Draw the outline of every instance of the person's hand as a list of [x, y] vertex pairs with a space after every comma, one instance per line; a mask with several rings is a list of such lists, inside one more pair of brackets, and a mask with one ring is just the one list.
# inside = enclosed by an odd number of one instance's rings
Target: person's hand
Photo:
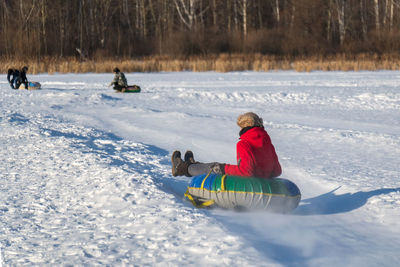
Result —
[[215, 163], [211, 168], [213, 173], [218, 174], [225, 174], [225, 164]]

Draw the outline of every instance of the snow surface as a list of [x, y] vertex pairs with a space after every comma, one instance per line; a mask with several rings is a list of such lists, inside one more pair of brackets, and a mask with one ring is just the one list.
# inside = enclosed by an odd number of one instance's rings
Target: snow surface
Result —
[[[400, 232], [400, 71], [360, 72], [320, 72], [302, 73], [283, 71], [266, 73], [248, 72], [222, 73], [126, 73], [129, 83], [141, 85], [143, 91], [138, 94], [120, 94], [107, 87], [113, 74], [79, 74], [29, 75], [30, 80], [42, 82], [43, 91], [10, 90], [5, 75], [0, 75], [0, 145], [0, 265], [9, 266], [103, 265], [166, 266], [399, 266]], [[302, 193], [302, 201], [294, 213], [285, 215], [259, 212], [237, 212], [219, 209], [207, 210], [196, 209], [182, 197], [190, 178], [170, 176], [170, 157], [173, 150], [193, 150], [196, 160], [235, 163], [239, 127], [235, 123], [238, 114], [252, 110], [264, 118], [264, 124], [272, 139], [283, 167], [282, 176], [296, 182]]]

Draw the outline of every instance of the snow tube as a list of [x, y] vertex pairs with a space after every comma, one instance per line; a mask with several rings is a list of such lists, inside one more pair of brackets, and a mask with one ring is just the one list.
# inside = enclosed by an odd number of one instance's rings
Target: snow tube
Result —
[[232, 176], [212, 174], [205, 174], [194, 177], [188, 187], [185, 196], [197, 207], [205, 207], [215, 205], [222, 208], [240, 210], [266, 210], [274, 212], [285, 213], [289, 212], [296, 208], [300, 202], [301, 196], [299, 188], [292, 182], [283, 178], [266, 179], [262, 178]]
[[140, 86], [136, 85], [133, 85], [129, 86], [120, 90], [118, 90], [118, 92], [125, 93], [139, 93], [141, 90]]
[[[35, 82], [29, 81], [28, 84], [28, 90], [36, 90], [41, 89], [41, 84], [39, 82]], [[25, 89], [25, 84], [22, 83], [19, 87], [18, 89], [24, 89], [25, 91], [26, 87]]]

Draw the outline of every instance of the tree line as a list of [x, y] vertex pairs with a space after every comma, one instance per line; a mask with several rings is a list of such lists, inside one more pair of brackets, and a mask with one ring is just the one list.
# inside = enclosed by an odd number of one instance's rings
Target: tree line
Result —
[[82, 59], [127, 58], [157, 55], [179, 56], [208, 55], [226, 53], [256, 53], [279, 56], [321, 56], [341, 53], [358, 54], [362, 53], [381, 54], [385, 53], [397, 54], [400, 48], [400, 0], [67, 0], [0, 0], [0, 57], [40, 59], [44, 57], [78, 57]]

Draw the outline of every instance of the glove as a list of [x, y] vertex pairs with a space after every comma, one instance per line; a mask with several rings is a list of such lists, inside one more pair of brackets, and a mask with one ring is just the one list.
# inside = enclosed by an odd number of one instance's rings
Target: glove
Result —
[[217, 174], [223, 174], [221, 175], [225, 174], [225, 164], [216, 163], [211, 167], [212, 173]]

